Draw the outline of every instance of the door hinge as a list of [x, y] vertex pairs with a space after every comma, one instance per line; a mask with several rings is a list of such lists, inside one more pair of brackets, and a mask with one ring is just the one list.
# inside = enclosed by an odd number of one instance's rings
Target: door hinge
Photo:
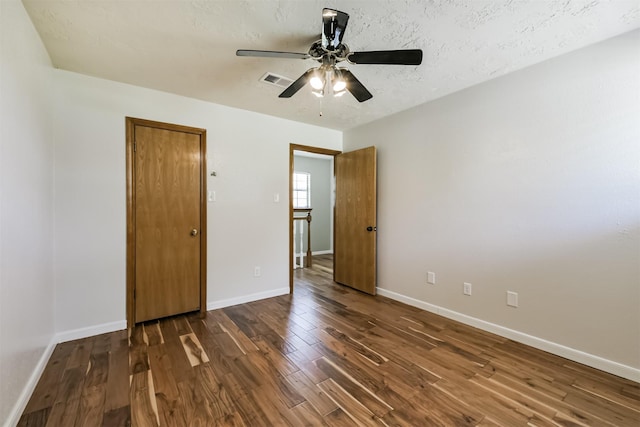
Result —
[[136, 299], [136, 290], [134, 287], [133, 294], [133, 298]]
[[137, 150], [137, 144], [134, 140], [133, 147], [133, 151], [136, 152]]

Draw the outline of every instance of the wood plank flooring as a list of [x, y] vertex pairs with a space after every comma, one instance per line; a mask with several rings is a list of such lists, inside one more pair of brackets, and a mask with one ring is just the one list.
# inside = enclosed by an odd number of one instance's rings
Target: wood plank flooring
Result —
[[317, 256], [311, 269], [297, 270], [294, 294], [208, 312], [205, 318], [189, 314], [147, 323], [131, 329], [57, 345], [18, 425], [23, 426], [436, 426], [640, 426], [640, 385], [391, 300], [383, 297], [372, 297], [332, 283], [329, 256]]

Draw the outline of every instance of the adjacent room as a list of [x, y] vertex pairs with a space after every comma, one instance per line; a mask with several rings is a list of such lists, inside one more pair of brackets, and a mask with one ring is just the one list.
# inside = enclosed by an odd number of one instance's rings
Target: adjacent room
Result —
[[640, 426], [640, 6], [637, 0], [336, 1], [108, 0], [1, 0], [0, 5], [0, 424], [7, 426], [278, 426], [285, 425], [490, 426]]

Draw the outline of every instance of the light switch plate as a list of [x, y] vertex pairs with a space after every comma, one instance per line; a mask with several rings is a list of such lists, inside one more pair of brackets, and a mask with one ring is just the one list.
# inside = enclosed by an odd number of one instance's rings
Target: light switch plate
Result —
[[513, 307], [518, 307], [518, 293], [510, 291], [507, 291], [507, 305]]
[[428, 272], [427, 275], [427, 283], [431, 284], [435, 284], [436, 282], [435, 273], [433, 272]]

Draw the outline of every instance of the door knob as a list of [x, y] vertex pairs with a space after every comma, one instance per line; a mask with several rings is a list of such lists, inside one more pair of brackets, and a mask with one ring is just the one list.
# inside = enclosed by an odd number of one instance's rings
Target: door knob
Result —
[[366, 230], [370, 232], [373, 231], [377, 231], [377, 227], [369, 226], [368, 226]]
[[194, 228], [195, 229], [192, 229], [190, 234], [192, 235], [190, 236], [197, 236], [198, 232], [198, 230]]

